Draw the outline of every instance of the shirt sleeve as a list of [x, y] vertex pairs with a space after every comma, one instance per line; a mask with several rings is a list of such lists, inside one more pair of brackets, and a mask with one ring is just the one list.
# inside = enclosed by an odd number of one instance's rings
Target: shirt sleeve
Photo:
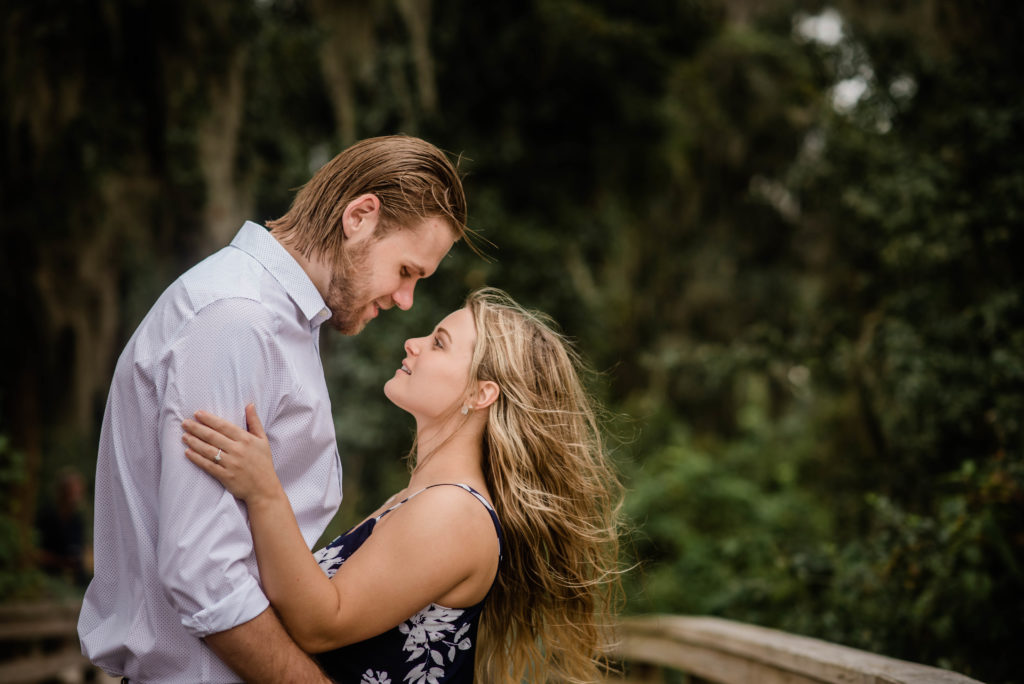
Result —
[[277, 325], [273, 314], [258, 302], [243, 298], [217, 301], [201, 310], [166, 352], [167, 375], [159, 425], [161, 476], [158, 499], [159, 538], [157, 546], [159, 575], [165, 594], [178, 613], [185, 629], [198, 638], [223, 631], [252, 620], [270, 605], [258, 583], [258, 572], [244, 504], [233, 497], [219, 482], [185, 458], [181, 422], [202, 408], [244, 426], [244, 406], [252, 401], [266, 426], [271, 424], [270, 418], [285, 388], [277, 386], [291, 377], [283, 351], [275, 341]]

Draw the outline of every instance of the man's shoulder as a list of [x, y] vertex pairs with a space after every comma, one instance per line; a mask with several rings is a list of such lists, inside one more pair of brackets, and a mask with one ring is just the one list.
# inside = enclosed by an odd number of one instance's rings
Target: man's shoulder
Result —
[[292, 327], [291, 321], [297, 318], [285, 295], [274, 290], [280, 286], [260, 263], [242, 250], [228, 246], [203, 260], [178, 277], [160, 296], [136, 330], [124, 351], [134, 360], [159, 358], [186, 338], [216, 334], [238, 342], [242, 337], [275, 338], [284, 326]]
[[158, 357], [185, 338], [214, 332], [235, 338], [247, 331], [257, 335], [275, 334], [280, 326], [281, 314], [266, 302], [260, 265], [239, 250], [228, 247], [207, 258], [184, 273], [166, 289], [139, 326], [133, 337], [135, 357]]
[[228, 246], [203, 260], [181, 275], [177, 283], [188, 297], [194, 311], [198, 312], [211, 304], [220, 300], [238, 299], [263, 302], [263, 291], [266, 269], [256, 260], [242, 250]]

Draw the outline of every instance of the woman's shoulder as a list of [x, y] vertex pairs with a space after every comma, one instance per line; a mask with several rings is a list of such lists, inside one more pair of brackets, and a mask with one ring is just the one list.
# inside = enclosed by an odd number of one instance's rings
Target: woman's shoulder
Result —
[[398, 543], [411, 545], [422, 549], [428, 547], [440, 553], [453, 553], [485, 556], [491, 552], [492, 545], [499, 545], [500, 528], [490, 506], [489, 500], [474, 488], [432, 485], [415, 490], [400, 505], [394, 506], [378, 519], [375, 534], [387, 535]]

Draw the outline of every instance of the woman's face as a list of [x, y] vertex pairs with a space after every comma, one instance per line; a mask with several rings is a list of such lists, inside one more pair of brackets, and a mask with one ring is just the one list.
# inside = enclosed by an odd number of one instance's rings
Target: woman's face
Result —
[[384, 386], [385, 395], [396, 405], [416, 417], [418, 422], [430, 421], [450, 415], [452, 411], [458, 410], [467, 398], [467, 384], [476, 337], [475, 323], [470, 310], [463, 308], [448, 314], [428, 336], [406, 340], [404, 347], [406, 354], [401, 366]]

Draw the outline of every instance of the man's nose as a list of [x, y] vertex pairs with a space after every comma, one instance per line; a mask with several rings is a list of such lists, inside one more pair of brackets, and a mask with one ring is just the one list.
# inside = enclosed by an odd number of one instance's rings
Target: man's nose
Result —
[[403, 311], [411, 309], [413, 305], [415, 282], [409, 282], [404, 284], [392, 295], [392, 299], [397, 307]]

